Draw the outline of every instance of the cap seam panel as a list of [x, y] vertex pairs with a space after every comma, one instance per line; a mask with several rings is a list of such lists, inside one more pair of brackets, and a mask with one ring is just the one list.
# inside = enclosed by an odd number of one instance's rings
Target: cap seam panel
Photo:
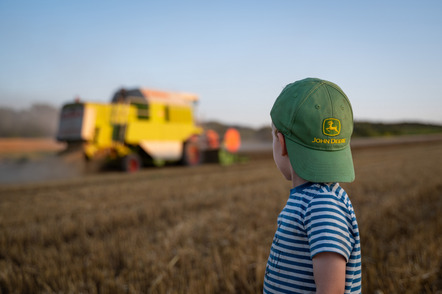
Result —
[[[336, 90], [343, 95], [343, 98], [344, 96], [350, 108], [352, 117], [352, 121], [354, 119], [353, 114], [353, 110], [350, 102], [346, 94], [336, 85], [330, 82], [327, 83], [327, 84], [332, 87]], [[327, 82], [326, 80], [325, 82]]]
[[[321, 86], [326, 83], [323, 81], [321, 81], [317, 86], [312, 88], [305, 97], [299, 104], [299, 106], [298, 106], [291, 122], [292, 124], [293, 125], [297, 117], [299, 110], [300, 112], [301, 107], [314, 92]], [[315, 81], [314, 83], [316, 83]]]
[[329, 90], [328, 87], [325, 87], [327, 92], [329, 101], [330, 101], [331, 107], [331, 117], [335, 118], [334, 117], [334, 104], [332, 98], [331, 100], [331, 95]]

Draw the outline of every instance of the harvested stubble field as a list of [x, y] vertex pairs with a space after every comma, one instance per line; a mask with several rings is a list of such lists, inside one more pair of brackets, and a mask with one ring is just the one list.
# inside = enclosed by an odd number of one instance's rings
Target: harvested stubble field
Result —
[[[280, 176], [269, 153], [259, 157], [253, 157], [246, 163], [229, 166], [205, 165], [195, 168], [173, 167], [158, 169], [146, 169], [136, 174], [107, 173], [91, 175], [87, 177], [23, 185], [0, 185], [0, 293], [261, 293], [266, 262], [276, 225], [276, 218], [286, 201], [290, 185]], [[361, 232], [363, 261], [363, 293], [441, 293], [442, 289], [442, 141], [429, 144], [412, 144], [354, 149], [354, 156], [357, 178], [354, 183], [344, 185], [351, 198], [356, 211]]]

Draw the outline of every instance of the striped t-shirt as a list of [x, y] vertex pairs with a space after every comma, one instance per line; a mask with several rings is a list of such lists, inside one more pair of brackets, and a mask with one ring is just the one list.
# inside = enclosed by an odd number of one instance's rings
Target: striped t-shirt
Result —
[[345, 191], [337, 184], [306, 183], [291, 190], [288, 202], [278, 217], [277, 230], [273, 240], [266, 268], [264, 283], [264, 293], [311, 293], [316, 291], [313, 270], [312, 257], [321, 252], [335, 252], [344, 256], [347, 261], [346, 270], [345, 293], [361, 293], [361, 256], [359, 232], [355, 214], [351, 203]]

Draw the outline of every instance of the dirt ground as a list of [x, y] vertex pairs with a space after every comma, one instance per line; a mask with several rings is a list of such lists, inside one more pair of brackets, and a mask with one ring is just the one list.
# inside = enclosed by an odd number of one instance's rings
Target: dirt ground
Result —
[[8, 154], [14, 154], [26, 152], [47, 152], [60, 151], [65, 148], [65, 144], [58, 142], [51, 138], [0, 138], [0, 154], [4, 156]]
[[[248, 162], [228, 166], [209, 164], [193, 168], [179, 167], [147, 168], [136, 174], [126, 174], [114, 171], [92, 174], [77, 174], [58, 178], [0, 183], [0, 293], [262, 293], [262, 284], [265, 267], [276, 225], [276, 218], [287, 200], [290, 184], [282, 178], [275, 166], [270, 151], [249, 152]], [[354, 148], [353, 154], [357, 177], [354, 183], [343, 185], [353, 202], [361, 231], [363, 268], [363, 293], [442, 293], [442, 218], [442, 141], [432, 140], [423, 142], [418, 140], [392, 144], [380, 144]], [[44, 170], [57, 174], [62, 173], [49, 165]], [[71, 158], [74, 164], [80, 158]], [[36, 169], [35, 174], [45, 173]]]

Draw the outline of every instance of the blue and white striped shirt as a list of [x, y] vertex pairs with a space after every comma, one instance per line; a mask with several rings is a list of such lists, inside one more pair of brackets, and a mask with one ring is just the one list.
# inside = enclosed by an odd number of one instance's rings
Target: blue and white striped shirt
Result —
[[306, 183], [291, 190], [288, 202], [278, 217], [277, 230], [273, 240], [266, 269], [264, 283], [264, 293], [314, 293], [316, 289], [313, 273], [312, 257], [321, 252], [335, 252], [344, 256], [347, 262], [346, 270], [345, 293], [361, 293], [361, 256], [359, 232], [355, 214], [351, 203], [345, 191], [336, 183], [330, 185], [318, 183]]

